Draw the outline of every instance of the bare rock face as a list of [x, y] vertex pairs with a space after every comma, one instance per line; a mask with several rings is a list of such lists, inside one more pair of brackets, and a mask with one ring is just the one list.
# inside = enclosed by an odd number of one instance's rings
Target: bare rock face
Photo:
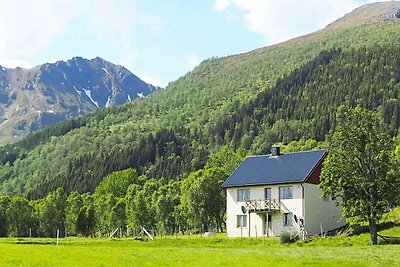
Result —
[[58, 122], [89, 113], [99, 108], [109, 107], [115, 105], [120, 105], [139, 97], [145, 97], [159, 88], [149, 84], [141, 80], [122, 66], [115, 65], [100, 58], [89, 60], [76, 57], [65, 62], [61, 61], [51, 64], [43, 64], [30, 69], [17, 68], [13, 69], [7, 69], [0, 66], [0, 144], [16, 141], [31, 132], [39, 130]]

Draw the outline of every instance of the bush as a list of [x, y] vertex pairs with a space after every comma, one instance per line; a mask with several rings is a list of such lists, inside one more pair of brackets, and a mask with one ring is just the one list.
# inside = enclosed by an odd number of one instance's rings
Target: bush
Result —
[[294, 241], [291, 236], [290, 232], [282, 232], [280, 236], [280, 243], [282, 244], [286, 244], [294, 242]]

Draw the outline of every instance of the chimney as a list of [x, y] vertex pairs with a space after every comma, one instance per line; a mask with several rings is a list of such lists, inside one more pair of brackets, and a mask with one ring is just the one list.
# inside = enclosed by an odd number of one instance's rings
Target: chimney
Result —
[[271, 156], [279, 156], [280, 154], [280, 147], [277, 145], [273, 145], [271, 151]]

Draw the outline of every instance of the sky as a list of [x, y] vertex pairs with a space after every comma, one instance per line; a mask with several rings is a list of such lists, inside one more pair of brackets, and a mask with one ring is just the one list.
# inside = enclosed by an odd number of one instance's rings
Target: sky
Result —
[[0, 0], [0, 65], [9, 68], [19, 67], [30, 68], [40, 64], [66, 60], [78, 56], [89, 59], [99, 57], [116, 64], [122, 65], [147, 82], [164, 87], [170, 82], [184, 75], [205, 59], [242, 53], [277, 43], [324, 28], [326, 25], [348, 13], [358, 6], [376, 1], [364, 0], [192, 0], [29, 0]]

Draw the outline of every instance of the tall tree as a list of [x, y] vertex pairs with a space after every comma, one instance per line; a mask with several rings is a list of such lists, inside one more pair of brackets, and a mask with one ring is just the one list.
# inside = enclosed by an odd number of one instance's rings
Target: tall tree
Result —
[[98, 195], [110, 193], [119, 198], [125, 197], [125, 195], [130, 184], [137, 183], [138, 181], [138, 177], [135, 169], [130, 168], [128, 169], [114, 172], [105, 177], [101, 183], [96, 187], [96, 194]]
[[9, 196], [3, 196], [1, 197], [0, 198], [0, 237], [4, 237], [8, 236], [8, 231], [7, 216], [6, 212], [10, 203], [11, 200]]
[[398, 195], [400, 186], [400, 177], [393, 171], [395, 169], [392, 140], [386, 132], [386, 127], [375, 113], [358, 107], [346, 113], [342, 122], [336, 127], [330, 147], [328, 156], [321, 173], [321, 187], [325, 196], [329, 195], [339, 200], [343, 208], [342, 213], [347, 218], [357, 217], [363, 221], [368, 222], [371, 238], [371, 245], [377, 245], [377, 223], [382, 214], [388, 210], [394, 203]]
[[77, 231], [77, 227], [78, 217], [80, 215], [80, 211], [84, 204], [83, 203], [82, 196], [76, 191], [72, 191], [67, 198], [66, 203], [66, 230], [68, 235], [76, 235]]
[[7, 215], [9, 231], [10, 235], [16, 237], [24, 237], [29, 236], [29, 230], [33, 225], [33, 218], [32, 216], [33, 212], [33, 208], [30, 204], [28, 200], [22, 197], [18, 196], [13, 196], [8, 206], [7, 211]]
[[66, 211], [65, 213], [66, 206], [66, 199], [64, 195], [63, 190], [60, 188], [53, 192], [49, 193], [43, 200], [42, 204], [41, 217], [41, 227], [44, 235], [46, 236], [55, 237], [58, 229], [61, 236], [65, 235], [66, 219]]
[[185, 216], [188, 224], [194, 227], [203, 227], [204, 230], [209, 230], [210, 223], [216, 225], [218, 230], [222, 232], [223, 216], [225, 209], [225, 193], [220, 187], [226, 177], [226, 175], [223, 169], [218, 167], [212, 167], [190, 173], [187, 178], [184, 179], [181, 185], [181, 204], [180, 209]]

